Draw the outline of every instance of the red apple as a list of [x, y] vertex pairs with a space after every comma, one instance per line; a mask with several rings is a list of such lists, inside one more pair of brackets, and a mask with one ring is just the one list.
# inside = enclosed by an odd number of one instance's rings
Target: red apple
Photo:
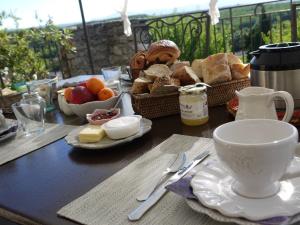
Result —
[[86, 82], [82, 82], [77, 85], [78, 86], [82, 86], [87, 88]]
[[72, 99], [71, 103], [76, 104], [82, 104], [87, 102], [94, 101], [95, 99], [95, 97], [86, 87], [82, 86], [76, 86], [72, 91]]

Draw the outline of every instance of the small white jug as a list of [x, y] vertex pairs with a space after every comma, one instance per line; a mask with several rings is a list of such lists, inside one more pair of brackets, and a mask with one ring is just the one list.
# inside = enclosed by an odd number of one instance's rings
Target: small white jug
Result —
[[289, 122], [293, 114], [294, 110], [294, 103], [293, 98], [288, 92], [284, 91], [275, 91], [272, 89], [261, 87], [248, 87], [236, 92], [237, 97], [238, 95], [239, 103], [238, 110], [236, 114], [235, 120], [250, 119], [262, 118], [267, 119], [273, 119], [277, 120], [278, 119], [275, 107], [274, 100], [277, 97], [284, 99], [286, 106], [286, 111], [284, 116], [282, 120], [286, 122]]

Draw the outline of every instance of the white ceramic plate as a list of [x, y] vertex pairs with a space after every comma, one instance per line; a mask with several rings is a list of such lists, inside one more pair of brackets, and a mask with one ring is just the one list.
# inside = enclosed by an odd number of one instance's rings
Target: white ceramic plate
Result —
[[192, 179], [191, 184], [194, 193], [202, 204], [207, 207], [218, 210], [223, 215], [231, 217], [242, 217], [254, 221], [280, 216], [292, 216], [300, 212], [300, 177], [288, 180], [281, 181], [281, 189], [277, 194], [269, 198], [257, 199], [246, 198], [239, 195], [232, 191], [231, 185], [234, 180], [226, 171], [218, 161], [214, 161], [214, 163], [210, 163], [199, 171]]
[[259, 225], [258, 223], [252, 222], [248, 220], [241, 218], [232, 217], [228, 217], [215, 210], [208, 208], [204, 206], [200, 203], [198, 201], [194, 200], [185, 199], [188, 206], [193, 210], [199, 213], [208, 215], [211, 218], [217, 221], [221, 222], [230, 223], [234, 223], [242, 225]]
[[100, 142], [94, 143], [80, 143], [78, 139], [78, 135], [81, 129], [82, 131], [83, 127], [84, 126], [82, 126], [68, 134], [65, 138], [68, 144], [72, 145], [72, 146], [81, 148], [86, 149], [92, 149], [96, 150], [103, 149], [115, 146], [129, 142], [144, 135], [146, 133], [150, 131], [151, 129], [152, 124], [151, 120], [145, 119], [147, 118], [142, 118], [141, 121], [141, 126], [140, 131], [136, 134], [123, 139], [115, 140], [109, 139], [107, 136], [103, 138]]

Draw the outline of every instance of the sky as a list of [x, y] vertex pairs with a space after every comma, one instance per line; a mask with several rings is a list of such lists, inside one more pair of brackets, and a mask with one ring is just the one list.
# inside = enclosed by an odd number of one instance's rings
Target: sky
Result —
[[[0, 0], [0, 11], [11, 12], [22, 20], [19, 21], [19, 28], [24, 28], [36, 26], [41, 25], [36, 18], [36, 14], [41, 20], [46, 21], [49, 17], [58, 25], [76, 23], [81, 23], [81, 18], [78, 0]], [[158, 15], [172, 12], [176, 9], [177, 12], [192, 11], [207, 9], [208, 8], [209, 0], [128, 0], [128, 14], [131, 15], [146, 13], [152, 15]], [[84, 11], [86, 21], [91, 21], [105, 19], [119, 16], [116, 10], [122, 8], [123, 0], [82, 0]], [[220, 7], [238, 5], [236, 0], [218, 0], [218, 6]], [[5, 20], [3, 26], [7, 28], [15, 28], [15, 25], [12, 20]], [[258, 2], [262, 0], [239, 0], [238, 4], [242, 4]]]

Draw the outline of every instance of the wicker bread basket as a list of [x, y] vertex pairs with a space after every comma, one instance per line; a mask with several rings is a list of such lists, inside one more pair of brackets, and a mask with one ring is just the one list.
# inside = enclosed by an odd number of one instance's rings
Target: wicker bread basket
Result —
[[13, 113], [11, 106], [12, 104], [20, 101], [22, 97], [22, 93], [20, 92], [15, 93], [7, 95], [2, 95], [2, 91], [0, 88], [0, 108], [2, 109], [3, 113], [10, 114], [8, 113]]
[[[136, 95], [132, 93], [131, 98], [133, 109], [136, 113], [141, 115], [149, 119], [154, 118], [166, 116], [180, 113], [179, 100], [179, 93], [178, 92], [174, 93], [161, 95], [141, 94]], [[216, 84], [211, 86], [213, 87], [207, 89], [208, 103], [209, 107], [226, 104], [227, 102], [235, 96], [235, 90], [240, 90], [246, 87], [250, 86], [250, 81], [248, 77], [244, 79], [237, 80]]]
[[208, 102], [208, 106], [214, 106], [221, 105], [225, 104], [235, 96], [235, 91], [238, 90], [238, 91], [242, 89], [251, 85], [250, 80], [249, 78], [243, 78], [245, 79], [234, 80], [227, 82], [212, 85], [212, 88], [208, 88], [207, 90]]

